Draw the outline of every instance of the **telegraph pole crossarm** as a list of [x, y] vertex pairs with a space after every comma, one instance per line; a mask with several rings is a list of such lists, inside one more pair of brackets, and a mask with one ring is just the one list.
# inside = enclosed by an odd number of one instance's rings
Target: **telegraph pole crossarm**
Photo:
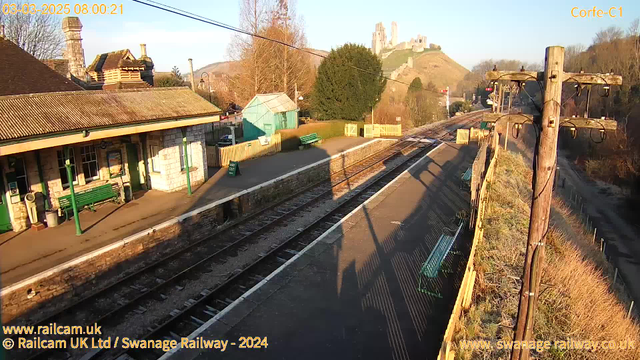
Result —
[[[610, 86], [622, 84], [622, 77], [614, 74], [565, 73], [563, 69], [564, 63], [564, 47], [553, 46], [546, 48], [544, 72], [532, 71], [498, 71], [494, 66], [494, 70], [486, 73], [486, 79], [495, 82], [502, 80], [522, 83], [528, 81], [542, 82], [544, 85], [541, 89], [543, 93], [542, 116], [535, 116], [520, 114], [485, 114], [483, 121], [503, 121], [515, 124], [527, 122], [531, 122], [538, 128], [534, 160], [531, 211], [524, 267], [514, 337], [514, 341], [519, 342], [530, 341], [532, 337], [534, 317], [537, 304], [544, 260], [544, 250], [548, 228], [553, 186], [556, 168], [558, 135], [560, 126], [569, 126], [573, 128], [596, 128], [603, 131], [616, 129], [616, 121], [584, 118], [560, 118], [562, 87], [563, 82], [577, 83], [581, 86], [598, 85]], [[527, 360], [529, 356], [529, 348], [514, 347], [511, 354], [511, 360]]]

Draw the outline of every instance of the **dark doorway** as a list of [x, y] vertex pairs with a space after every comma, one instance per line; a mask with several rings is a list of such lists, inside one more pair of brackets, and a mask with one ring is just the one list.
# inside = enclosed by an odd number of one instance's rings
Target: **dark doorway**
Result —
[[142, 189], [140, 181], [139, 167], [138, 148], [137, 144], [130, 143], [126, 144], [127, 156], [127, 160], [131, 187], [133, 193]]

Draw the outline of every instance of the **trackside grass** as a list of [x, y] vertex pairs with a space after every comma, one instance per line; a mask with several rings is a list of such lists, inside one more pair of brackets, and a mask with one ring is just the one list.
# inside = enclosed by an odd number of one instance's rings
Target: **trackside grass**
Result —
[[[633, 321], [626, 318], [628, 300], [620, 289], [612, 287], [613, 271], [578, 219], [561, 200], [556, 198], [553, 203], [540, 296], [534, 326], [535, 340], [550, 341], [552, 345], [549, 349], [530, 352], [533, 359], [640, 359], [640, 328]], [[494, 180], [489, 190], [489, 199], [486, 213], [484, 238], [478, 245], [475, 261], [478, 277], [475, 284], [473, 303], [469, 311], [463, 314], [456, 333], [456, 359], [508, 359], [510, 352], [495, 345], [499, 340], [512, 341], [517, 309], [527, 233], [531, 195], [531, 170], [520, 155], [505, 151], [499, 154]], [[616, 348], [622, 346], [635, 349], [604, 349], [602, 345], [595, 349], [571, 349], [552, 346], [568, 340], [614, 343]], [[464, 346], [468, 340], [487, 340], [489, 345], [479, 346], [474, 350]]]

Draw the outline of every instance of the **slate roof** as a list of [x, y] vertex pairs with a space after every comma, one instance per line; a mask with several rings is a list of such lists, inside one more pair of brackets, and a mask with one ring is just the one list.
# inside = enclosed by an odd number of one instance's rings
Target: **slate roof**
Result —
[[83, 89], [71, 80], [58, 73], [16, 45], [8, 39], [0, 37], [0, 96], [48, 92], [77, 91]]
[[7, 96], [0, 96], [0, 141], [24, 139], [51, 134], [56, 134], [101, 128], [155, 122], [165, 120], [178, 120], [218, 114], [222, 111], [186, 87], [162, 88], [110, 91], [79, 91]]

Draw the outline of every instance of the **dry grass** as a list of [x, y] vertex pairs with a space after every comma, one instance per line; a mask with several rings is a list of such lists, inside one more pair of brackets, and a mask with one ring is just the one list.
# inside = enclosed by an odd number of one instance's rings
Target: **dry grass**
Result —
[[[579, 221], [559, 199], [554, 199], [552, 211], [552, 228], [548, 236], [545, 266], [543, 273], [541, 290], [535, 322], [534, 335], [537, 340], [556, 340], [635, 341], [636, 348], [640, 348], [640, 331], [638, 326], [626, 317], [626, 300], [621, 290], [611, 286], [612, 270]], [[494, 180], [489, 191], [489, 201], [486, 213], [484, 240], [479, 243], [475, 260], [478, 273], [472, 307], [461, 320], [456, 340], [512, 340], [517, 309], [529, 216], [531, 173], [521, 156], [503, 152], [499, 156]], [[552, 349], [538, 353], [531, 352], [535, 359], [640, 359], [639, 350], [596, 350], [598, 351]], [[457, 359], [506, 359], [510, 356], [507, 350], [457, 351]]]

